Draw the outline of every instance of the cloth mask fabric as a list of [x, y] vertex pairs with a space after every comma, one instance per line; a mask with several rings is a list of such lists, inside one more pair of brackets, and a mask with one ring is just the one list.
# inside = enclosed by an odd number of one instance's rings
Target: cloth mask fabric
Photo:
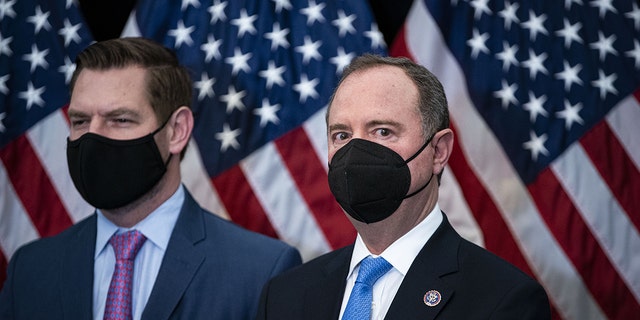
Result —
[[397, 153], [388, 147], [363, 139], [353, 139], [335, 153], [329, 165], [328, 181], [330, 189], [337, 201], [348, 214], [355, 219], [368, 224], [386, 219], [399, 207], [403, 200], [416, 194], [425, 188], [430, 183], [433, 173], [426, 184], [411, 194], [407, 195], [411, 184], [411, 174], [407, 164], [423, 151], [432, 139], [433, 134], [414, 155], [405, 160]]
[[129, 140], [116, 140], [92, 133], [86, 133], [74, 141], [67, 139], [67, 162], [72, 181], [83, 198], [94, 207], [102, 209], [112, 209], [119, 208], [132, 202], [148, 192], [163, 176], [171, 156], [164, 163], [154, 138], [155, 134], [162, 130], [168, 121], [166, 121], [161, 127], [146, 136]]

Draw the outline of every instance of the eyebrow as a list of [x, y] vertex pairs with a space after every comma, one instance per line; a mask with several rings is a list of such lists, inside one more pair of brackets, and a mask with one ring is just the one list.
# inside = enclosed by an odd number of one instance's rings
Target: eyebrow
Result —
[[366, 126], [369, 127], [382, 126], [380, 125], [390, 126], [398, 128], [403, 128], [406, 126], [405, 125], [399, 122], [392, 120], [373, 120], [368, 122], [367, 122]]
[[333, 124], [328, 127], [329, 131], [343, 130], [347, 130], [350, 128], [347, 125], [338, 123], [339, 124]]
[[74, 110], [69, 109], [68, 112], [68, 117], [73, 118], [78, 118], [85, 117], [88, 115], [85, 113], [80, 111]]
[[115, 117], [124, 115], [128, 115], [136, 118], [140, 118], [140, 114], [137, 112], [128, 108], [117, 108], [106, 113], [105, 116], [108, 117]]
[[[387, 126], [394, 127], [400, 129], [404, 129], [405, 125], [399, 122], [392, 120], [373, 120], [366, 123], [366, 127], [369, 128], [379, 126]], [[350, 127], [344, 124], [338, 123], [337, 124], [333, 124], [329, 126], [329, 132], [341, 130], [346, 130], [350, 129]]]
[[[138, 118], [140, 117], [140, 114], [128, 108], [118, 108], [107, 112], [104, 116], [107, 117], [115, 117], [125, 115], [129, 115], [133, 117]], [[71, 119], [71, 117], [77, 117], [79, 118], [83, 117], [87, 117], [89, 115], [86, 113], [81, 111], [69, 109], [68, 111], [68, 115]]]

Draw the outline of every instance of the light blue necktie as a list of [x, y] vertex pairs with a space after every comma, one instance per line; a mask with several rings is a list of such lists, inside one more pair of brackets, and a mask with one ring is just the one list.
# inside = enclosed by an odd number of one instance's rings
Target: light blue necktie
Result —
[[374, 258], [369, 256], [361, 261], [358, 275], [356, 281], [349, 298], [342, 320], [369, 320], [371, 315], [373, 285], [379, 278], [390, 270], [392, 266], [383, 257]]

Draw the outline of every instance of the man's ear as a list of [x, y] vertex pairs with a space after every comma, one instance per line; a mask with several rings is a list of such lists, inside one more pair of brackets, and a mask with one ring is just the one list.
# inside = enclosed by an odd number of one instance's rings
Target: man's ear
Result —
[[171, 154], [180, 154], [185, 149], [189, 142], [194, 124], [193, 114], [189, 107], [182, 106], [174, 112], [170, 121], [173, 130], [169, 139], [169, 150]]
[[451, 129], [447, 128], [436, 133], [433, 139], [434, 153], [433, 173], [436, 175], [441, 174], [445, 167], [452, 152], [454, 139], [454, 135]]

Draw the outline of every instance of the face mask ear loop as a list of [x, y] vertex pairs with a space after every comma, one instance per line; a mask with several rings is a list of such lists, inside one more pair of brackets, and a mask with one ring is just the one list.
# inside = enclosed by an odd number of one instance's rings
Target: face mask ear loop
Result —
[[409, 163], [411, 161], [417, 157], [428, 145], [435, 135], [435, 132], [431, 137], [430, 136], [417, 152], [406, 160], [405, 159], [405, 164]]
[[[416, 153], [405, 161], [406, 164], [415, 158], [423, 151], [433, 138], [435, 136], [435, 132], [423, 145]], [[411, 197], [417, 194], [426, 188], [430, 183], [433, 177], [433, 172], [427, 182], [427, 183], [417, 190], [410, 194], [405, 196], [403, 199], [406, 199]]]
[[[173, 112], [164, 122], [160, 127], [151, 133], [152, 136], [154, 136], [162, 130], [168, 123], [170, 121], [173, 114]], [[164, 164], [166, 169], [172, 157], [172, 154], [170, 153], [168, 158]]]
[[173, 113], [171, 114], [168, 119], [164, 121], [162, 125], [157, 129], [150, 134], [153, 136], [154, 136], [162, 130], [163, 130], [166, 125], [167, 125], [170, 120]]
[[173, 154], [171, 153], [170, 153], [168, 158], [165, 163], [165, 168], [167, 167], [171, 159]]
[[403, 199], [406, 199], [411, 197], [417, 194], [426, 188], [430, 183], [434, 175], [432, 173], [429, 179], [426, 184], [417, 190], [410, 194], [405, 196]]

